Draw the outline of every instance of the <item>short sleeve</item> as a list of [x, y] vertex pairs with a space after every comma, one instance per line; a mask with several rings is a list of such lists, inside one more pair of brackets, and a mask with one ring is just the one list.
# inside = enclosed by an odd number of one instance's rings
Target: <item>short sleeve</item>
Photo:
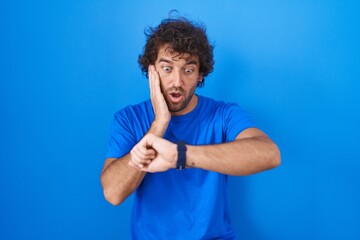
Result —
[[231, 103], [233, 104], [226, 104], [223, 110], [223, 113], [224, 131], [226, 142], [232, 141], [243, 131], [248, 128], [255, 127], [257, 127], [256, 126], [253, 120], [248, 113], [239, 106], [237, 104]]
[[110, 132], [110, 136], [108, 144], [108, 151], [106, 155], [107, 158], [113, 157], [114, 158], [118, 158], [123, 156], [130, 152], [132, 148], [136, 143], [136, 139], [133, 133], [129, 127], [131, 126], [129, 119], [127, 118], [127, 114], [125, 114], [124, 109], [114, 114], [113, 120], [111, 124]]

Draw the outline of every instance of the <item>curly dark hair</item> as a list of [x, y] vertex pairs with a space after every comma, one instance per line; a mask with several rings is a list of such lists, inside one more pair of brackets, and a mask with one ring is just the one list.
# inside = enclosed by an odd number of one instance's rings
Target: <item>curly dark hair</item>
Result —
[[[181, 55], [186, 53], [192, 56], [199, 56], [200, 67], [199, 71], [203, 74], [203, 78], [213, 71], [214, 60], [213, 57], [213, 45], [210, 44], [206, 35], [206, 30], [205, 26], [190, 21], [184, 17], [176, 18], [168, 17], [170, 18], [165, 19], [155, 28], [150, 27], [145, 30], [147, 41], [143, 49], [143, 54], [139, 55], [138, 62], [143, 73], [148, 77], [148, 66], [155, 63], [159, 49], [165, 45], [168, 45], [170, 50]], [[204, 85], [205, 79], [197, 84], [200, 87]]]

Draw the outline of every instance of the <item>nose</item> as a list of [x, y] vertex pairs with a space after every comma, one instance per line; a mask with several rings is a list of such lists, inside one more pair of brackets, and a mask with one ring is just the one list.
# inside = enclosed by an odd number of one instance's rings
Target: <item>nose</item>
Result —
[[181, 71], [174, 71], [173, 81], [173, 85], [176, 87], [179, 87], [183, 85], [182, 75]]

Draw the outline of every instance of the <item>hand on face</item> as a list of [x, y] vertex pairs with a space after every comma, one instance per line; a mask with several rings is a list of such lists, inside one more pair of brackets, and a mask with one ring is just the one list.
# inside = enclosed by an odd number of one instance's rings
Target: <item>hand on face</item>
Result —
[[143, 138], [131, 151], [131, 160], [129, 161], [129, 165], [139, 170], [149, 172], [163, 172], [176, 167], [177, 153], [177, 148], [176, 144], [170, 142], [153, 134], [146, 134]]
[[149, 82], [150, 92], [150, 96], [155, 116], [155, 121], [166, 123], [170, 122], [171, 115], [168, 109], [164, 96], [161, 91], [159, 73], [155, 70], [155, 66], [154, 65], [150, 65], [148, 69]]

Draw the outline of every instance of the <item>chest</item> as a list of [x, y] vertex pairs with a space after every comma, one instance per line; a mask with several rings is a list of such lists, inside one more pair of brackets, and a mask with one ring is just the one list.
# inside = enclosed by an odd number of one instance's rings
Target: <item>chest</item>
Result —
[[181, 140], [193, 145], [211, 144], [223, 142], [224, 138], [223, 124], [220, 118], [214, 118], [210, 116], [195, 116], [195, 117], [181, 121], [171, 121], [166, 132], [165, 133], [164, 138], [169, 140], [173, 142]]

